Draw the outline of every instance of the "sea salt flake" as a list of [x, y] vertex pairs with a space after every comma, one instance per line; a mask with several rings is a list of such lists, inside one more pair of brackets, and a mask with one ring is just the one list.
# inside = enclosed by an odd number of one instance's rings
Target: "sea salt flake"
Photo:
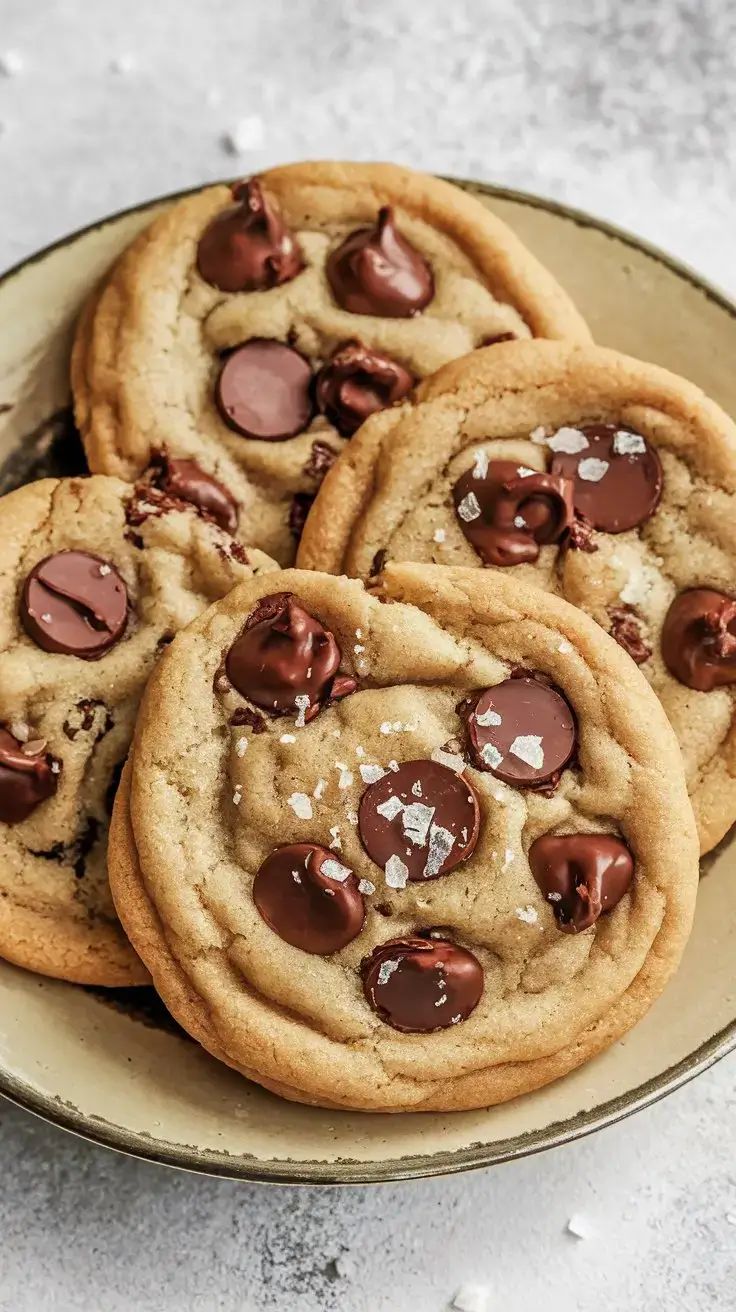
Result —
[[30, 737], [30, 728], [26, 722], [18, 720], [19, 721], [11, 721], [9, 725], [10, 732], [19, 742], [26, 743]]
[[411, 793], [416, 797], [421, 798], [423, 794], [422, 793], [422, 788], [421, 781], [417, 780], [412, 786]]
[[288, 804], [299, 819], [308, 820], [312, 819], [313, 814], [311, 800], [305, 793], [294, 792], [288, 799]]
[[547, 441], [546, 430], [544, 426], [537, 426], [530, 434], [530, 440], [537, 445], [546, 445]]
[[232, 800], [235, 805], [239, 805], [242, 799], [242, 788], [240, 785], [236, 785], [233, 793]]
[[433, 542], [440, 544], [446, 541], [446, 532], [443, 528], [439, 528], [434, 531], [433, 536]]
[[421, 802], [415, 802], [405, 806], [402, 821], [404, 835], [417, 846], [425, 846], [435, 811], [435, 807], [430, 807]]
[[298, 694], [295, 698], [295, 704], [298, 710], [298, 715], [295, 723], [296, 727], [302, 728], [305, 727], [306, 719], [305, 721], [306, 712], [310, 705], [310, 697], [306, 694]]
[[559, 644], [557, 648], [558, 652], [565, 654], [569, 653], [573, 650], [572, 645], [568, 640], [562, 640]]
[[296, 738], [293, 734], [285, 733], [280, 736], [279, 742], [283, 743], [288, 744], [296, 742]]
[[522, 478], [534, 476], [538, 471], [526, 466], [521, 465], [517, 467], [517, 475]]
[[45, 623], [52, 623], [52, 618], [51, 614], [47, 613], [42, 613], [41, 618]]
[[105, 563], [101, 563], [98, 568], [98, 572], [100, 576], [104, 577], [108, 576], [111, 572], [111, 567]]
[[386, 801], [377, 806], [377, 813], [390, 821], [396, 818], [400, 812], [404, 809], [404, 805], [396, 795], [390, 795]]
[[240, 155], [250, 151], [262, 149], [265, 139], [265, 129], [263, 119], [258, 115], [250, 115], [243, 118], [231, 128], [224, 133], [222, 140], [223, 146], [228, 153], [234, 155]]
[[582, 480], [590, 482], [599, 482], [606, 474], [609, 468], [609, 462], [595, 457], [590, 457], [580, 461], [577, 467], [577, 474]]
[[399, 763], [393, 759], [388, 762], [388, 769], [393, 772], [398, 772], [399, 768]]
[[472, 474], [474, 479], [484, 479], [488, 473], [489, 463], [489, 458], [487, 452], [482, 449], [478, 449], [474, 454], [474, 464]]
[[581, 431], [572, 427], [561, 427], [548, 441], [549, 446], [555, 453], [577, 454], [589, 447], [589, 441]]
[[560, 892], [552, 891], [547, 894], [547, 900], [556, 903], [562, 901], [562, 895]]
[[317, 800], [321, 800], [327, 785], [324, 779], [320, 778], [315, 787], [313, 793], [313, 797]]
[[363, 757], [365, 754], [365, 750], [363, 746], [360, 745], [355, 748], [355, 753], [357, 757]]
[[431, 878], [437, 875], [455, 845], [455, 838], [449, 830], [433, 823], [429, 832], [429, 845], [428, 854], [423, 873], [424, 878]]
[[331, 827], [329, 831], [331, 837], [330, 848], [334, 850], [340, 850], [342, 846], [339, 827], [337, 825]]
[[408, 878], [408, 868], [402, 860], [396, 855], [392, 855], [388, 860], [384, 868], [386, 881], [387, 884], [390, 888], [401, 889], [405, 888]]
[[355, 654], [359, 655], [365, 651], [365, 646], [361, 644], [355, 644], [353, 649]]
[[512, 862], [514, 858], [514, 853], [513, 849], [507, 848], [504, 853], [503, 870], [506, 870]]
[[658, 579], [657, 572], [650, 566], [645, 565], [631, 571], [626, 583], [619, 593], [619, 597], [625, 604], [638, 605], [645, 603], [648, 599]]
[[333, 858], [330, 858], [323, 861], [321, 871], [326, 877], [341, 883], [345, 881], [352, 873], [352, 870]]
[[436, 747], [432, 749], [431, 756], [432, 761], [443, 765], [457, 773], [461, 773], [465, 770], [466, 763], [463, 757], [457, 753], [450, 752], [441, 747]]
[[451, 1024], [455, 1025], [455, 1024], [459, 1023], [462, 1019], [462, 1014], [458, 1014], [458, 1015], [451, 1017]]
[[643, 454], [646, 450], [646, 443], [644, 439], [641, 435], [624, 430], [620, 430], [616, 432], [613, 441], [612, 448], [615, 454], [620, 455], [634, 455]]
[[375, 886], [369, 879], [361, 878], [358, 884], [358, 888], [361, 893], [365, 895], [372, 895], [375, 891]]
[[484, 763], [488, 765], [492, 768], [496, 768], [503, 762], [503, 756], [495, 745], [491, 743], [485, 743], [481, 750], [481, 757]]
[[20, 53], [14, 50], [8, 50], [0, 55], [0, 74], [7, 77], [15, 76], [23, 72], [25, 65], [23, 57]]
[[358, 815], [355, 811], [351, 810], [346, 810], [346, 818], [349, 823], [354, 826], [358, 824]]
[[236, 753], [239, 757], [243, 757], [248, 747], [248, 738], [242, 735], [236, 742]]
[[502, 717], [495, 711], [489, 708], [488, 710], [480, 714], [476, 714], [474, 718], [476, 723], [481, 727], [498, 726], [502, 724]]
[[300, 872], [298, 870], [292, 870], [292, 877], [295, 883], [302, 883]]
[[447, 1001], [447, 994], [443, 993], [440, 997], [435, 1003], [434, 1006], [437, 1007], [444, 1005]]
[[726, 1221], [729, 1225], [736, 1226], [736, 1212], [726, 1212], [725, 1217]]
[[390, 959], [381, 963], [379, 970], [377, 983], [380, 986], [387, 984], [392, 975], [397, 969], [400, 963], [398, 959]]
[[[489, 1293], [487, 1287], [474, 1284], [462, 1284], [454, 1296], [451, 1306], [458, 1312], [488, 1312], [489, 1306]], [[456, 1018], [452, 1018], [452, 1023], [456, 1023]], [[462, 1018], [457, 1016], [457, 1020]]]
[[475, 494], [471, 491], [461, 500], [457, 507], [457, 512], [460, 518], [465, 522], [471, 522], [481, 516], [481, 507]]
[[56, 760], [52, 760], [50, 768], [52, 774], [59, 774], [61, 769], [60, 762]]
[[391, 722], [385, 721], [380, 724], [379, 729], [380, 733], [385, 734], [390, 734], [393, 730], [393, 726]]
[[338, 788], [344, 790], [352, 785], [354, 776], [345, 763], [339, 762], [335, 762], [335, 768], [339, 771]]
[[593, 1230], [589, 1222], [583, 1215], [576, 1213], [571, 1216], [567, 1223], [567, 1231], [578, 1239], [584, 1240], [589, 1238], [593, 1235]]
[[372, 784], [376, 782], [384, 776], [386, 772], [379, 764], [362, 764], [358, 767], [363, 783]]
[[110, 71], [117, 74], [125, 76], [135, 71], [136, 67], [136, 60], [132, 55], [124, 53], [114, 57], [110, 60], [109, 67]]
[[363, 632], [361, 628], [356, 628], [355, 633], [356, 638], [361, 639], [363, 636]]
[[542, 737], [534, 735], [521, 735], [516, 737], [510, 746], [509, 752], [534, 769], [541, 769], [544, 764], [544, 752], [542, 746]]
[[526, 522], [522, 515], [515, 515], [513, 522], [515, 527], [519, 529], [523, 529], [527, 527]]
[[516, 917], [521, 921], [527, 924], [534, 924], [538, 922], [538, 913], [532, 905], [528, 905], [524, 907], [517, 907], [515, 910]]

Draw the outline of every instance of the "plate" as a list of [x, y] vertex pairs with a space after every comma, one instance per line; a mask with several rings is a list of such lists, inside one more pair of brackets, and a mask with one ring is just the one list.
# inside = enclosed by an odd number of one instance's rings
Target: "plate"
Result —
[[[693, 934], [677, 977], [638, 1027], [601, 1056], [549, 1087], [495, 1109], [455, 1114], [363, 1115], [309, 1108], [279, 1100], [209, 1058], [178, 1029], [148, 990], [104, 992], [46, 980], [0, 962], [0, 1092], [24, 1107], [91, 1140], [145, 1158], [211, 1174], [274, 1182], [359, 1183], [444, 1174], [508, 1160], [581, 1137], [659, 1099], [736, 1047], [736, 895], [736, 848], [727, 840], [706, 861]], [[527, 195], [465, 182], [466, 187], [510, 224], [573, 294], [599, 342], [663, 364], [691, 378], [736, 416], [736, 306], [688, 269], [637, 239], [579, 212]], [[71, 419], [67, 371], [73, 324], [84, 297], [115, 256], [172, 198], [166, 198], [104, 220], [31, 257], [0, 280], [0, 492], [44, 474], [79, 473], [84, 467]]]

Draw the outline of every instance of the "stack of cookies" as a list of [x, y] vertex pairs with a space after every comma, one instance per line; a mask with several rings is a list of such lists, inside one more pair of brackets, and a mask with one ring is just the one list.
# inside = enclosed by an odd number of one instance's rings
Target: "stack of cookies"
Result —
[[22, 966], [73, 981], [107, 986], [151, 981], [180, 1025], [215, 1057], [280, 1095], [317, 1105], [379, 1111], [472, 1109], [515, 1097], [562, 1075], [618, 1039], [646, 1012], [678, 964], [692, 924], [700, 856], [736, 821], [736, 429], [725, 414], [685, 380], [594, 345], [584, 322], [558, 283], [483, 204], [447, 183], [391, 166], [313, 163], [275, 169], [230, 189], [217, 185], [171, 206], [123, 255], [84, 309], [71, 362], [75, 409], [92, 476], [31, 484], [4, 498], [0, 734], [1, 954]]

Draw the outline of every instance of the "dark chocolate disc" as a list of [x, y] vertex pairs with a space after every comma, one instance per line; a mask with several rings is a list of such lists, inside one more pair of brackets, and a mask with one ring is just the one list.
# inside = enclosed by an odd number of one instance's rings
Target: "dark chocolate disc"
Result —
[[124, 635], [128, 614], [128, 594], [123, 579], [111, 563], [94, 554], [76, 550], [67, 550], [47, 557], [36, 565], [26, 578], [20, 605], [20, 617], [28, 635], [45, 651], [72, 655], [89, 660], [99, 659]]
[[251, 438], [269, 441], [281, 441], [301, 433], [309, 424], [313, 414], [311, 366], [302, 355], [285, 344], [273, 340], [255, 338], [234, 349], [224, 360], [216, 386], [216, 403], [225, 423], [236, 432]]
[[714, 589], [694, 588], [680, 593], [671, 604], [664, 621], [661, 640], [662, 655], [666, 665], [675, 678], [688, 687], [700, 691], [710, 691], [716, 688], [736, 683], [736, 599]]
[[558, 451], [553, 455], [550, 473], [574, 480], [574, 509], [596, 529], [611, 533], [621, 533], [645, 523], [655, 511], [661, 497], [663, 478], [662, 466], [657, 452], [641, 435], [632, 430], [613, 424], [575, 425], [575, 430], [585, 439], [586, 445], [575, 452]]
[[362, 343], [355, 341], [342, 346], [319, 372], [316, 382], [316, 398], [318, 407], [344, 437], [351, 437], [371, 414], [396, 404], [406, 396], [414, 384], [413, 376], [397, 362], [388, 357], [366, 347]]
[[236, 531], [238, 523], [238, 503], [225, 485], [202, 469], [194, 459], [170, 457], [165, 451], [158, 456], [152, 470], [152, 484], [175, 500], [187, 502], [216, 523], [224, 530], [232, 534]]
[[60, 764], [46, 749], [46, 743], [42, 740], [34, 740], [24, 743], [15, 738], [5, 727], [0, 729], [0, 822], [7, 824], [16, 824], [26, 819], [38, 805], [56, 792], [60, 773]]
[[498, 779], [517, 787], [532, 787], [547, 783], [556, 783], [561, 772], [572, 756], [576, 746], [576, 726], [573, 712], [565, 697], [557, 690], [533, 675], [510, 678], [482, 692], [472, 708], [465, 712], [470, 752], [474, 764], [478, 769], [491, 771]]
[[398, 875], [397, 887], [405, 877], [412, 881], [436, 878], [449, 872], [471, 855], [477, 842], [479, 826], [479, 808], [477, 796], [467, 779], [446, 766], [428, 759], [403, 762], [397, 770], [391, 770], [364, 791], [359, 808], [359, 834], [364, 848], [373, 861], [383, 868], [395, 869]]
[[280, 846], [262, 863], [256, 875], [253, 887], [253, 899], [260, 914], [273, 931], [286, 942], [306, 952], [325, 955], [338, 951], [354, 939], [361, 931], [365, 916], [365, 907], [356, 876], [340, 862], [333, 851], [311, 842]]
[[395, 318], [412, 317], [425, 308], [434, 295], [434, 281], [431, 269], [424, 257], [402, 236], [396, 226], [392, 207], [380, 208], [375, 226], [356, 229], [327, 257], [326, 271], [335, 299], [342, 308], [355, 314]]
[[249, 618], [243, 631], [228, 651], [225, 662], [227, 676], [233, 686], [251, 702], [277, 715], [301, 709], [309, 720], [328, 697], [341, 660], [341, 652], [333, 635], [290, 594], [280, 593], [264, 597]]
[[199, 241], [197, 256], [198, 271], [205, 281], [221, 290], [232, 293], [268, 289], [292, 279], [302, 270], [303, 261], [297, 241], [287, 226], [276, 204], [265, 196], [257, 178], [233, 186], [233, 198], [237, 203], [223, 211], [210, 222]]
[[631, 853], [623, 841], [609, 834], [574, 834], [563, 836], [546, 835], [534, 841], [529, 852], [529, 863], [538, 886], [551, 905], [560, 929], [570, 934], [590, 928], [603, 912], [612, 910], [626, 893], [633, 879], [634, 863]]
[[449, 940], [427, 936], [395, 940], [380, 944], [361, 965], [364, 991], [368, 1003], [384, 1022], [398, 1030], [406, 1032], [428, 1032], [449, 1027], [467, 1018], [477, 1005], [483, 992], [484, 978], [482, 966], [472, 952]]
[[500, 460], [490, 462], [481, 474], [472, 469], [465, 472], [453, 486], [453, 497], [458, 522], [465, 536], [486, 564], [505, 567], [538, 559], [540, 546], [559, 541], [573, 521], [573, 480], [549, 474], [531, 471], [516, 462]]

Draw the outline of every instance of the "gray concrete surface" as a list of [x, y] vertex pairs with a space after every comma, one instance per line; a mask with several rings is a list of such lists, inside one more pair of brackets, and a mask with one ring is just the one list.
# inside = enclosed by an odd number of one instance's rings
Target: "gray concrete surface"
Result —
[[[345, 1], [113, 0], [0, 0], [0, 269], [71, 229], [121, 206], [205, 179], [305, 155], [386, 157], [535, 190], [600, 213], [663, 245], [736, 294], [736, 244], [733, 237], [736, 172], [736, 9], [730, 0], [400, 0]], [[92, 1148], [6, 1105], [0, 1105], [0, 1311], [180, 1312], [191, 1308], [283, 1312], [443, 1312], [464, 1282], [484, 1287], [489, 1312], [668, 1311], [731, 1312], [736, 1305], [736, 1056], [651, 1110], [585, 1141], [513, 1166], [448, 1180], [348, 1191], [276, 1190], [187, 1177]], [[588, 1238], [576, 1238], [565, 1229], [572, 1216]]]

